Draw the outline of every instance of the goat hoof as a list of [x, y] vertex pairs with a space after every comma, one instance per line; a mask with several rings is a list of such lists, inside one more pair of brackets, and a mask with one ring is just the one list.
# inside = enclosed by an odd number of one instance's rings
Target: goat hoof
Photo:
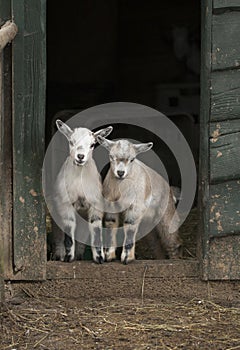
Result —
[[72, 262], [74, 259], [75, 258], [71, 255], [66, 255], [64, 261], [67, 262]]
[[116, 255], [114, 251], [114, 254], [109, 253], [105, 253], [105, 260], [106, 262], [110, 262], [116, 260]]
[[97, 256], [95, 262], [99, 264], [103, 264], [104, 262], [104, 258], [101, 256], [98, 257]]

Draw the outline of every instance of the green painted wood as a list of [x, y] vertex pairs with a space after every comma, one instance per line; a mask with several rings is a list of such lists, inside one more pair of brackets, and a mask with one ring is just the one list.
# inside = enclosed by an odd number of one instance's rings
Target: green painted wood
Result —
[[[0, 236], [0, 284], [3, 277], [8, 278], [12, 275], [12, 112], [12, 101], [11, 78], [11, 73], [12, 69], [11, 64], [11, 53], [12, 55], [11, 45], [7, 45], [0, 55], [0, 134], [0, 219], [1, 223]], [[0, 25], [1, 25], [11, 18], [11, 4], [10, 0], [0, 0]], [[3, 287], [1, 293], [3, 298]]]
[[[209, 156], [208, 158], [209, 150], [209, 134], [210, 104], [211, 86], [210, 82], [211, 76], [211, 36], [212, 14], [212, 0], [205, 0], [201, 2], [202, 21], [201, 28], [201, 36], [202, 40], [201, 45], [202, 48], [201, 53], [201, 84], [200, 123], [200, 141], [199, 174], [199, 191], [200, 223], [199, 232], [200, 230], [199, 239], [200, 239], [198, 251], [199, 251], [198, 257], [202, 262], [201, 266], [205, 267], [205, 260], [207, 259], [208, 247], [209, 223]], [[203, 276], [206, 270], [202, 267], [202, 274]]]
[[[230, 1], [213, 0], [214, 9], [211, 8], [211, 1], [205, 0], [204, 5], [206, 11], [201, 14], [206, 27], [202, 32], [202, 62], [204, 62], [201, 89], [205, 89], [202, 93], [201, 105], [202, 103], [201, 122], [205, 121], [205, 134], [203, 130], [200, 154], [206, 157], [204, 169], [200, 168], [200, 172], [205, 173], [206, 190], [199, 196], [203, 197], [202, 212], [202, 227], [200, 228], [202, 236], [202, 278], [206, 280], [213, 279], [239, 279], [239, 254], [235, 251], [239, 248], [240, 222], [240, 182], [239, 145], [240, 125], [239, 121], [240, 115], [239, 102], [240, 72], [239, 68], [240, 60], [239, 34], [240, 30], [240, 12], [234, 2]], [[206, 134], [208, 134], [208, 140], [206, 143]], [[209, 65], [204, 64], [209, 60]], [[200, 182], [200, 192], [202, 186]], [[229, 8], [226, 8], [228, 2]], [[202, 176], [199, 181], [202, 182]]]
[[240, 132], [240, 119], [233, 119], [235, 120], [220, 121], [216, 122], [212, 122], [210, 125], [210, 137], [213, 138], [218, 139], [218, 136], [222, 136], [227, 134], [236, 133]]
[[222, 182], [227, 180], [240, 179], [240, 119], [232, 121], [220, 122], [211, 124], [210, 131], [210, 175], [211, 183]]
[[232, 119], [240, 119], [240, 69], [233, 69], [235, 70], [219, 71], [213, 72], [211, 76], [212, 90], [211, 116], [211, 121], [218, 121]]
[[11, 19], [11, 0], [0, 0], [0, 26], [2, 26], [7, 20]]
[[46, 243], [45, 210], [41, 186], [41, 172], [44, 153], [45, 115], [46, 55], [45, 51], [46, 41], [46, 0], [12, 0], [12, 9], [14, 18], [19, 30], [13, 44], [14, 103], [13, 110], [13, 187], [14, 201], [13, 216], [14, 238], [14, 257], [15, 279], [28, 279], [33, 280], [44, 279], [46, 274]]
[[227, 8], [240, 8], [240, 4], [239, 0], [213, 0], [213, 7], [214, 9]]
[[240, 23], [240, 11], [227, 11], [220, 14], [213, 15], [212, 24], [212, 70], [220, 70], [232, 68], [236, 68], [240, 66], [240, 47], [239, 43]]
[[235, 234], [240, 234], [240, 179], [235, 181], [230, 181], [210, 186], [210, 237], [218, 236], [218, 237]]

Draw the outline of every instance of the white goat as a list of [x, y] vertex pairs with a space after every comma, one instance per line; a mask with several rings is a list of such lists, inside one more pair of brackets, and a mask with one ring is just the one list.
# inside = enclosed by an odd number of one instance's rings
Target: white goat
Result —
[[[115, 203], [115, 208], [105, 213], [105, 226], [110, 229], [110, 234], [109, 241], [105, 250], [105, 258], [108, 262], [116, 258], [116, 233], [120, 223], [122, 223], [124, 231], [124, 237], [121, 261], [125, 264], [135, 259], [135, 242], [140, 223], [144, 220], [149, 220], [155, 226], [160, 238], [161, 243], [165, 249], [170, 258], [178, 258], [180, 253], [181, 240], [176, 229], [173, 233], [169, 231], [171, 221], [175, 212], [175, 207], [172, 193], [168, 184], [163, 177], [140, 161], [136, 159], [137, 154], [147, 151], [152, 148], [153, 143], [137, 144], [133, 144], [126, 140], [111, 141], [98, 136], [98, 142], [109, 151], [110, 161], [110, 167], [103, 184], [103, 196], [111, 203]], [[118, 214], [116, 208], [120, 208]]]
[[69, 143], [69, 149], [70, 153], [63, 165], [57, 177], [55, 187], [56, 195], [55, 199], [57, 213], [61, 222], [61, 227], [64, 228], [65, 235], [63, 234], [57, 238], [55, 234], [55, 250], [53, 253], [55, 260], [61, 260], [72, 261], [75, 257], [75, 236], [77, 221], [76, 215], [79, 210], [84, 213], [88, 221], [90, 231], [93, 260], [98, 263], [102, 263], [104, 259], [102, 236], [102, 220], [103, 214], [101, 202], [102, 194], [102, 183], [95, 162], [92, 157], [93, 149], [99, 135], [107, 137], [112, 130], [111, 126], [96, 132], [95, 133], [86, 128], [77, 128], [73, 130], [66, 124], [57, 119], [56, 124], [58, 129], [67, 139]]

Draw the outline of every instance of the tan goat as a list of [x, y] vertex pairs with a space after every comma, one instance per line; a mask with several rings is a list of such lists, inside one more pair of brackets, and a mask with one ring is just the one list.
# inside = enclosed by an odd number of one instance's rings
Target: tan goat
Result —
[[123, 247], [121, 257], [121, 261], [125, 264], [135, 259], [135, 243], [140, 224], [144, 221], [151, 223], [151, 228], [155, 227], [160, 237], [161, 243], [165, 249], [169, 258], [178, 258], [180, 253], [181, 241], [177, 228], [177, 222], [173, 223], [172, 220], [176, 210], [171, 189], [165, 179], [152, 169], [135, 158], [140, 153], [145, 152], [152, 148], [154, 143], [134, 144], [126, 140], [111, 141], [106, 139], [101, 136], [97, 136], [98, 142], [109, 151], [110, 163], [110, 167], [103, 184], [103, 194], [106, 200], [110, 203], [105, 211], [105, 224], [106, 228], [110, 229], [110, 234], [107, 238], [105, 246], [105, 258], [108, 262], [116, 258], [117, 233], [118, 229], [122, 222], [124, 233]]

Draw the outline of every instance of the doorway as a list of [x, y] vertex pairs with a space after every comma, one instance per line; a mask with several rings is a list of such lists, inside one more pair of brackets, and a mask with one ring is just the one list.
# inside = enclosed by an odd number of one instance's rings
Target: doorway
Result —
[[[73, 1], [71, 8], [67, 3], [60, 6], [52, 1], [47, 3], [47, 104], [46, 139], [48, 144], [55, 130], [54, 121], [57, 115], [67, 113], [69, 117], [77, 112], [99, 104], [119, 101], [139, 103], [153, 108], [166, 114], [179, 128], [190, 145], [197, 167], [199, 150], [200, 68], [200, 3], [196, 4], [193, 0], [188, 0], [182, 3], [175, 0], [171, 5], [155, 0], [145, 1], [110, 0], [102, 2], [96, 0]], [[196, 235], [198, 224], [197, 199], [188, 218], [182, 227], [181, 232], [186, 247], [185, 258], [196, 258]], [[170, 184], [176, 187], [180, 187], [180, 178], [173, 159], [167, 162], [166, 167], [169, 171]], [[151, 254], [140, 247], [138, 255], [141, 259], [151, 258]], [[123, 130], [119, 128], [116, 136], [124, 138]]]

